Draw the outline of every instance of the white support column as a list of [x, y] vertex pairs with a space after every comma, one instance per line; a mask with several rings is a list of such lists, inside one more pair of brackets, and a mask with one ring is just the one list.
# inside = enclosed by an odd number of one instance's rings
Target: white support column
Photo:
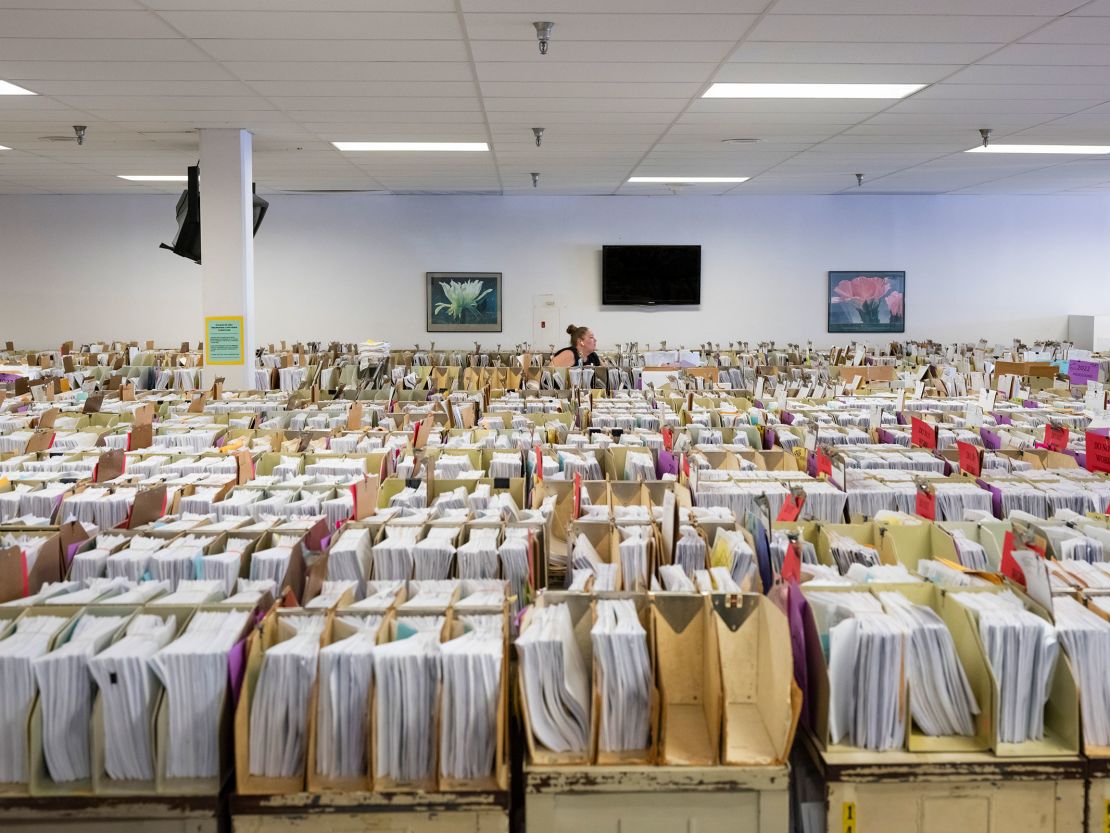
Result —
[[[254, 381], [254, 279], [252, 165], [252, 134], [245, 130], [232, 128], [205, 128], [200, 130], [201, 246], [202, 309], [204, 317], [242, 317], [243, 364], [209, 364], [208, 334], [202, 320], [200, 331], [205, 342], [205, 367], [202, 383], [209, 388], [217, 376], [224, 376], [226, 390], [251, 389]], [[211, 344], [213, 350], [226, 349], [228, 341]]]

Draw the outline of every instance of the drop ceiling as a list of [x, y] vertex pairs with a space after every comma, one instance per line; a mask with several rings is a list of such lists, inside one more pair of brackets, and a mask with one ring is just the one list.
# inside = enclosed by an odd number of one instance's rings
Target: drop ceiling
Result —
[[[0, 161], [0, 194], [169, 193], [181, 186], [124, 182], [117, 174], [179, 174], [198, 157], [197, 128], [242, 127], [254, 132], [254, 175], [262, 192], [333, 191], [579, 195], [670, 194], [667, 185], [626, 183], [630, 176], [751, 177], [742, 184], [692, 185], [672, 190], [695, 194], [1082, 194], [1110, 192], [1110, 158], [965, 154], [988, 126], [996, 143], [1110, 144], [1110, 0], [452, 0], [0, 0], [0, 77], [40, 95], [0, 97]], [[708, 100], [700, 97], [712, 82], [809, 82], [922, 83], [927, 87], [904, 100]], [[493, 152], [461, 154], [341, 153], [330, 145], [336, 141], [489, 141]], [[556, 22], [548, 55], [539, 55], [533, 20]], [[75, 123], [89, 126], [83, 147], [70, 140]], [[532, 126], [545, 127], [543, 147], [535, 147]]]

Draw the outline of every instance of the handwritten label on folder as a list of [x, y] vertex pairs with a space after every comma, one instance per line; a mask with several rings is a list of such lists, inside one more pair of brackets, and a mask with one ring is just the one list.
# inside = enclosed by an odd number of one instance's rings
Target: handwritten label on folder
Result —
[[961, 471], [970, 475], [977, 477], [981, 476], [982, 462], [982, 449], [969, 443], [958, 441], [957, 446], [959, 454], [959, 465]]
[[911, 421], [911, 444], [919, 447], [933, 449], [937, 448], [937, 429], [925, 421], [914, 416]]
[[1086, 442], [1086, 466], [1089, 471], [1096, 472], [1110, 472], [1110, 437], [1088, 431], [1085, 436]]
[[1056, 452], [1065, 452], [1068, 446], [1069, 432], [1066, 427], [1054, 426], [1050, 424], [1045, 426], [1045, 435], [1043, 445], [1046, 449]]

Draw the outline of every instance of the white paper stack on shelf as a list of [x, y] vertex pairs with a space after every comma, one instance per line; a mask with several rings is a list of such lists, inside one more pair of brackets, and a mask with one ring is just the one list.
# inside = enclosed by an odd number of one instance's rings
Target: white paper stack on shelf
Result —
[[367, 583], [366, 597], [350, 606], [347, 610], [369, 611], [383, 614], [393, 606], [397, 597], [406, 586], [406, 580], [398, 580], [394, 581], [371, 581]]
[[707, 547], [705, 541], [692, 526], [682, 526], [680, 530], [680, 536], [675, 545], [674, 558], [674, 563], [682, 568], [687, 577], [692, 577], [695, 571], [705, 569], [707, 565]]
[[[781, 572], [783, 563], [791, 541], [783, 530], [775, 530], [772, 535], [770, 543], [770, 558], [772, 567], [776, 573]], [[801, 563], [806, 564], [818, 564], [815, 546], [810, 542], [799, 538], [797, 542]]]
[[44, 605], [85, 605], [97, 602], [104, 602], [128, 591], [138, 585], [123, 578], [99, 578], [87, 580], [84, 587], [79, 586], [64, 592], [54, 593], [41, 601]]
[[221, 578], [213, 580], [185, 580], [180, 582], [175, 590], [167, 595], [159, 597], [151, 603], [155, 606], [191, 606], [218, 602], [224, 599], [226, 584]]
[[1061, 597], [1054, 600], [1054, 613], [1056, 630], [1078, 678], [1082, 722], [1085, 744], [1095, 746], [1110, 746], [1110, 633], [1110, 623], [1071, 598]]
[[505, 539], [498, 551], [498, 557], [500, 561], [502, 578], [509, 582], [509, 593], [512, 598], [511, 615], [515, 617], [528, 601], [527, 595], [530, 573], [529, 555], [530, 547], [527, 530], [522, 528], [507, 528]]
[[1042, 739], [1044, 734], [1044, 711], [1048, 696], [1050, 683], [1058, 656], [1058, 645], [1055, 629], [1047, 622], [1024, 608], [1022, 602], [1010, 590], [999, 593], [953, 593], [947, 597], [976, 612], [980, 636], [999, 689], [998, 740], [1013, 743]]
[[18, 514], [22, 516], [30, 515], [37, 518], [46, 519], [51, 519], [63, 496], [71, 487], [67, 484], [47, 484], [38, 489], [20, 492], [20, 500]]
[[634, 481], [651, 481], [657, 478], [653, 455], [649, 453], [630, 452], [625, 457], [624, 479]]
[[406, 580], [412, 578], [414, 567], [414, 549], [421, 529], [415, 525], [398, 525], [392, 524], [385, 527], [385, 539], [372, 547], [373, 573], [374, 580]]
[[369, 528], [348, 527], [342, 532], [329, 551], [327, 577], [331, 580], [352, 580], [358, 582], [360, 588], [357, 597], [361, 598], [365, 584], [370, 575], [371, 563], [371, 537]]
[[153, 713], [158, 691], [157, 681], [148, 663], [149, 658], [173, 639], [177, 626], [176, 617], [172, 615], [164, 619], [155, 615], [137, 615], [127, 626], [126, 635], [89, 661], [89, 671], [100, 690], [104, 723], [105, 769], [109, 778], [150, 780], [154, 778], [154, 747], [151, 732]]
[[367, 733], [371, 684], [373, 676], [373, 653], [382, 621], [382, 616], [370, 615], [362, 617], [344, 616], [342, 621], [359, 629], [355, 634], [324, 647], [319, 655], [319, 695], [317, 701], [316, 766], [318, 774], [332, 778], [365, 776], [368, 766]]
[[272, 597], [277, 596], [277, 585], [270, 579], [253, 580], [240, 578], [237, 582], [234, 594], [219, 603], [227, 606], [250, 607], [256, 605], [267, 592]]
[[917, 571], [925, 580], [949, 589], [964, 587], [988, 586], [990, 584], [987, 580], [956, 569], [938, 561], [927, 559], [920, 559], [917, 563]]
[[164, 581], [146, 581], [138, 584], [134, 584], [122, 593], [97, 600], [98, 604], [125, 606], [136, 605], [144, 605], [170, 592], [169, 583]]
[[581, 479], [585, 481], [594, 480], [604, 480], [604, 475], [600, 465], [595, 456], [588, 454], [579, 455], [564, 451], [559, 451], [558, 455], [560, 463], [564, 473], [564, 479], [573, 480], [576, 474], [581, 475]]
[[[374, 740], [375, 778], [398, 782], [426, 781], [435, 777], [435, 715], [440, 666], [439, 630], [434, 626], [438, 617], [426, 617], [433, 622], [422, 623], [430, 629], [417, 631], [410, 636], [376, 647], [373, 653], [375, 687], [375, 725], [377, 730]], [[423, 624], [410, 619], [405, 621], [409, 628]], [[397, 624], [399, 638], [402, 624]]]
[[292, 553], [292, 545], [280, 544], [261, 550], [255, 551], [250, 557], [249, 578], [254, 581], [266, 579], [273, 581], [279, 588], [287, 572]]
[[499, 570], [498, 545], [499, 529], [476, 527], [470, 531], [469, 539], [457, 549], [458, 570], [460, 579], [496, 578]]
[[983, 546], [967, 537], [962, 530], [953, 530], [952, 534], [953, 542], [961, 565], [971, 570], [982, 571], [993, 571]]
[[735, 584], [741, 587], [756, 571], [755, 554], [741, 533], [737, 531], [718, 528], [715, 539], [713, 550], [717, 550], [718, 546], [723, 546], [727, 555], [728, 563], [717, 563], [712, 551], [710, 556], [713, 561], [711, 569], [721, 568], [725, 569]]
[[297, 630], [294, 635], [265, 651], [250, 709], [250, 773], [257, 776], [274, 777], [291, 777], [300, 774], [305, 760], [309, 703], [316, 676], [320, 637], [326, 621], [325, 616], [291, 616], [281, 620], [279, 627], [288, 624]]
[[549, 607], [534, 608], [527, 626], [516, 641], [531, 727], [536, 740], [548, 749], [558, 752], [583, 752], [587, 750], [590, 727], [589, 713], [590, 687], [588, 670], [574, 636], [569, 608], [563, 603]]
[[618, 547], [622, 583], [625, 589], [631, 591], [647, 591], [650, 581], [651, 554], [653, 550], [652, 527], [648, 526], [617, 527], [621, 540]]
[[169, 545], [155, 552], [151, 559], [149, 569], [152, 579], [170, 581], [171, 589], [176, 590], [180, 583], [197, 577], [197, 564], [203, 557], [203, 548], [211, 539], [190, 535], [172, 541]]
[[980, 710], [957, 654], [953, 638], [939, 615], [927, 606], [913, 604], [900, 593], [884, 592], [878, 595], [885, 611], [902, 624], [909, 636], [907, 677], [912, 717], [926, 736], [954, 735], [969, 736], [975, 734], [974, 717]]
[[164, 547], [166, 540], [142, 536], [134, 536], [130, 539], [128, 547], [110, 555], [107, 561], [107, 577], [112, 578], [125, 578], [132, 582], [142, 581], [148, 570], [154, 552]]
[[47, 653], [51, 641], [68, 621], [68, 617], [54, 616], [29, 616], [16, 623], [14, 631], [0, 642], [0, 783], [26, 783], [29, 779], [27, 752], [27, 722], [37, 689], [33, 662]]
[[473, 617], [476, 629], [440, 645], [442, 688], [440, 723], [439, 773], [442, 777], [454, 779], [474, 779], [490, 775], [493, 770], [498, 737], [498, 720], [497, 709], [501, 688], [502, 663], [504, 647], [503, 620], [500, 616]]
[[67, 641], [53, 651], [34, 660], [33, 666], [40, 693], [43, 750], [50, 777], [58, 783], [90, 778], [90, 757], [89, 744], [92, 703], [92, 687], [88, 666], [90, 658], [104, 648], [127, 620], [127, 616], [94, 616], [86, 614], [79, 619]]
[[425, 538], [417, 543], [413, 548], [414, 579], [419, 580], [444, 580], [450, 577], [455, 555], [455, 542], [460, 532], [460, 527], [432, 527]]
[[972, 483], [954, 483], [946, 481], [934, 483], [936, 499], [937, 520], [947, 520], [956, 521], [964, 519], [966, 510], [991, 511], [992, 498], [991, 493]]
[[835, 532], [828, 532], [830, 550], [835, 563], [842, 575], [846, 574], [850, 565], [856, 563], [866, 566], [874, 566], [880, 563], [879, 553], [872, 547]]
[[233, 549], [229, 546], [225, 552], [204, 555], [200, 560], [201, 578], [205, 580], [218, 580], [223, 582], [225, 596], [231, 596], [235, 591], [236, 585], [242, 566], [242, 550]]
[[321, 585], [320, 592], [304, 605], [308, 609], [326, 609], [338, 604], [345, 594], [350, 594], [352, 599], [358, 588], [358, 582], [349, 580], [331, 581], [324, 580]]
[[212, 778], [219, 775], [219, 726], [221, 708], [228, 686], [228, 654], [242, 632], [250, 614], [245, 611], [212, 612], [199, 610], [189, 622], [183, 635], [156, 653], [149, 662], [166, 690], [169, 722], [169, 746], [166, 752], [166, 776], [170, 778]]
[[591, 631], [591, 637], [600, 698], [598, 744], [600, 751], [615, 752], [643, 749], [649, 745], [652, 668], [647, 645], [647, 634], [640, 621], [633, 601], [629, 599], [615, 600], [598, 600], [597, 605], [597, 618]]
[[879, 599], [869, 593], [816, 591], [807, 593], [807, 599], [815, 609], [823, 609], [822, 617], [828, 626], [829, 696], [829, 732], [832, 743], [847, 741], [853, 746], [874, 750], [897, 749], [903, 747], [906, 727], [904, 678], [906, 631], [898, 621], [885, 613]]
[[423, 480], [416, 488], [406, 486], [406, 487], [390, 498], [389, 507], [405, 507], [413, 509], [425, 508], [427, 505], [427, 484]]

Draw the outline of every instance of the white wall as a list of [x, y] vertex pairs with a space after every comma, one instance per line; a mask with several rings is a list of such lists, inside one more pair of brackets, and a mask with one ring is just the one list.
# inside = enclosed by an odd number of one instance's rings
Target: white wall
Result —
[[[907, 336], [955, 340], [1065, 337], [1068, 313], [1110, 313], [1106, 278], [1110, 255], [1110, 199], [1099, 197], [955, 197], [891, 196], [702, 198], [412, 197], [326, 195], [272, 197], [270, 211], [256, 241], [257, 336], [260, 341], [383, 338], [403, 345], [434, 340], [424, 329], [425, 271], [501, 271], [504, 276], [504, 333], [433, 335], [438, 345], [513, 344], [532, 336], [533, 295], [552, 293], [561, 307], [561, 322], [591, 325], [604, 345], [627, 340], [697, 343], [706, 340], [811, 340], [820, 345], [846, 340], [826, 333], [826, 270], [906, 270]], [[20, 348], [110, 337], [156, 340], [161, 346], [202, 338], [199, 268], [156, 247], [175, 233], [172, 197], [0, 196], [0, 340], [14, 339]], [[600, 306], [600, 246], [607, 243], [702, 244], [703, 252], [702, 305], [697, 308], [606, 308]]]

